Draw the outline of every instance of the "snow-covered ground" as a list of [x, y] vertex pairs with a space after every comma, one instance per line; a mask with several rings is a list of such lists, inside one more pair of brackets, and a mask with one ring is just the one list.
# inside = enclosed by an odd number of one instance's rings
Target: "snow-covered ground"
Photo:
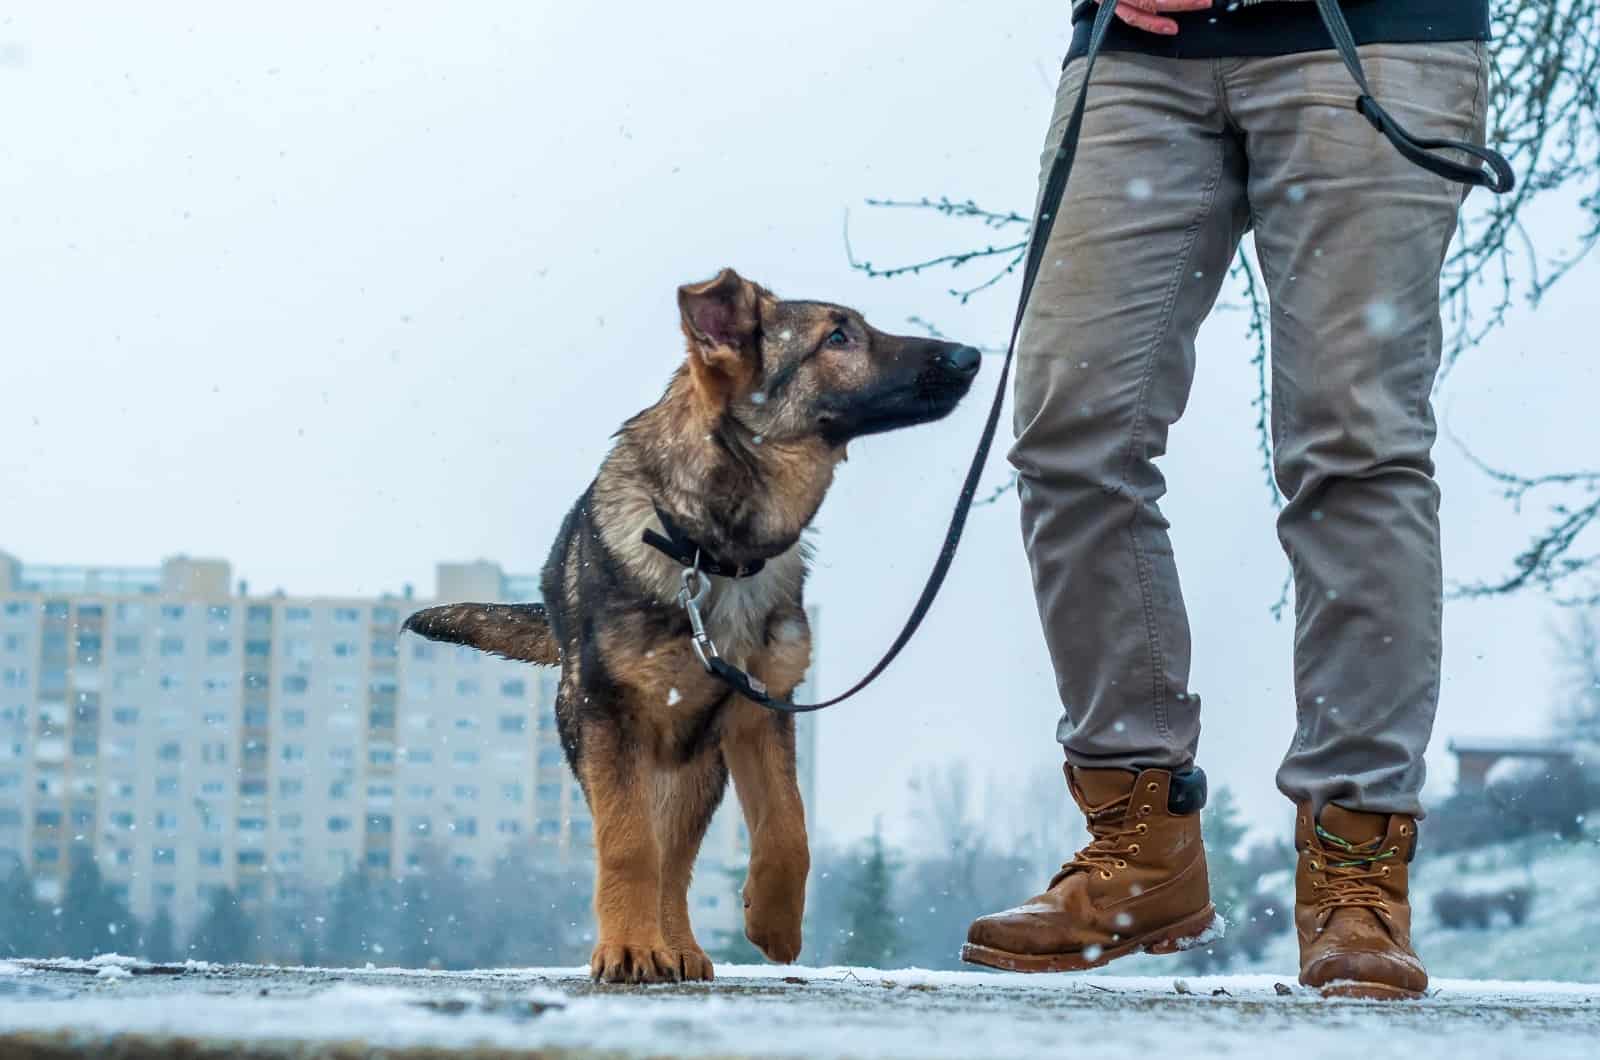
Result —
[[1299, 1060], [1361, 1057], [1376, 1048], [1398, 1056], [1451, 1053], [1458, 1057], [1593, 1058], [1600, 1035], [1600, 984], [1440, 981], [1429, 1000], [1398, 1004], [1322, 1000], [1293, 987], [1291, 974], [1184, 979], [1094, 975], [1034, 977], [999, 974], [725, 966], [717, 983], [662, 988], [595, 987], [576, 969], [532, 969], [459, 973], [153, 966], [104, 958], [98, 962], [0, 962], [0, 1056], [23, 1058], [30, 1046], [48, 1041], [62, 1055], [167, 1056], [179, 1037], [199, 1046], [186, 1055], [226, 1055], [248, 1045], [251, 1057], [352, 1055], [388, 1055], [416, 1048], [469, 1056], [483, 1049], [501, 1056], [888, 1057], [1060, 1056], [1292, 1056]]

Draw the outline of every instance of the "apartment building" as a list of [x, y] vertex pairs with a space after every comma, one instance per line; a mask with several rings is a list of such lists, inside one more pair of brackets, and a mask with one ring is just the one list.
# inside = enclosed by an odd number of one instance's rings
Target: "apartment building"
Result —
[[[142, 918], [165, 906], [181, 926], [193, 922], [214, 888], [231, 887], [247, 903], [294, 900], [305, 889], [325, 887], [352, 869], [398, 878], [432, 844], [463, 872], [486, 871], [509, 845], [520, 844], [546, 863], [576, 865], [592, 861], [592, 823], [559, 747], [553, 716], [555, 672], [398, 634], [405, 616], [435, 601], [537, 599], [536, 578], [506, 574], [494, 563], [439, 564], [434, 599], [304, 597], [251, 595], [224, 560], [177, 557], [151, 568], [32, 566], [0, 552], [0, 872], [19, 861], [31, 871], [42, 898], [59, 896], [74, 857], [95, 856], [105, 876]], [[740, 914], [724, 866], [744, 863], [748, 842], [737, 813], [721, 811], [703, 852], [695, 898], [696, 920], [709, 932], [736, 930]], [[802, 782], [813, 783], [814, 730], [802, 722]]]

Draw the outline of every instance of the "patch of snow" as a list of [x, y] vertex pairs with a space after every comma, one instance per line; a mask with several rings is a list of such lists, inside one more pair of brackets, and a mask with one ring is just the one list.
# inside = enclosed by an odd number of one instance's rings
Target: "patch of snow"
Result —
[[89, 967], [101, 968], [108, 967], [130, 968], [144, 966], [148, 963], [138, 958], [125, 956], [114, 953], [108, 953], [94, 956], [86, 962]]
[[132, 973], [127, 967], [113, 964], [108, 964], [101, 967], [96, 975], [96, 979], [111, 980], [128, 979], [132, 978]]

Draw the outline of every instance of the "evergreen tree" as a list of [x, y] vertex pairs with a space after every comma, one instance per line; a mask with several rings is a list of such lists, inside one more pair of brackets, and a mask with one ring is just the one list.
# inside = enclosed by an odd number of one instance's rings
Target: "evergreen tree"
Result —
[[164, 905], [157, 913], [144, 933], [142, 950], [144, 958], [154, 963], [169, 963], [178, 959], [175, 926], [168, 910]]
[[119, 946], [133, 948], [136, 936], [134, 919], [127, 907], [106, 885], [90, 848], [80, 846], [72, 849], [72, 867], [69, 873], [62, 904], [61, 930], [61, 949], [64, 955], [86, 959], [99, 954], [116, 952]]
[[398, 946], [393, 942], [394, 928], [403, 911], [399, 891], [357, 869], [342, 878], [334, 890], [322, 956], [327, 963], [337, 966], [360, 966], [370, 962], [396, 963]]
[[36, 899], [33, 880], [22, 865], [17, 864], [0, 887], [0, 957], [47, 957], [59, 955], [55, 919], [50, 910]]
[[847, 906], [849, 930], [839, 957], [843, 963], [856, 966], [880, 967], [892, 962], [900, 947], [900, 937], [892, 900], [893, 878], [898, 867], [886, 848], [880, 832], [876, 830], [866, 846], [866, 856], [859, 861], [859, 870], [854, 874]]
[[257, 934], [253, 919], [241, 908], [236, 895], [230, 889], [219, 888], [213, 892], [206, 912], [195, 929], [189, 943], [189, 953], [193, 958], [222, 963], [240, 963], [252, 960], [256, 952]]

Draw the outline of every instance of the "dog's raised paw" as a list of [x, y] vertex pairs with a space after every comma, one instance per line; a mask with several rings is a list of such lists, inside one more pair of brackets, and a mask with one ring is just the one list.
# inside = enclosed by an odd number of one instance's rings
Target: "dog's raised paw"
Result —
[[602, 940], [592, 952], [590, 966], [591, 975], [594, 980], [609, 983], [650, 983], [679, 982], [684, 975], [677, 955], [660, 944], [648, 945]]

